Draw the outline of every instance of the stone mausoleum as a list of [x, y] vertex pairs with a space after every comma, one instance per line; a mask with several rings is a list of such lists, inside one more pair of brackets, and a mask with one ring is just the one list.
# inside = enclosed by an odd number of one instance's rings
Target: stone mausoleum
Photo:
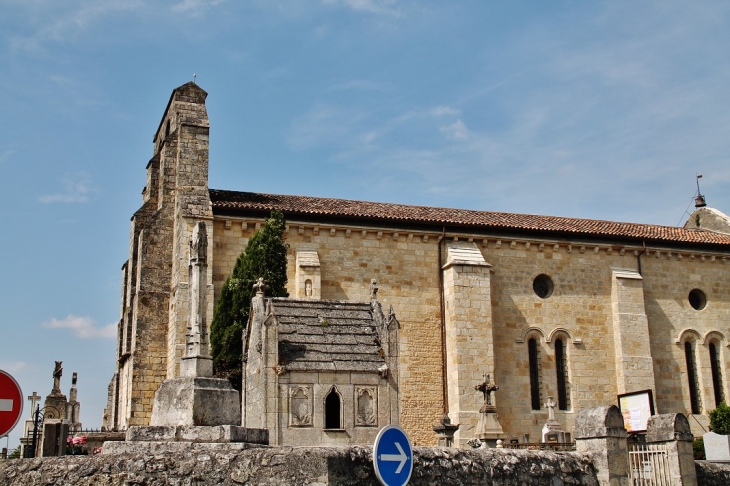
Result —
[[[179, 377], [187, 324], [189, 243], [195, 226], [202, 221], [208, 229], [207, 270], [205, 283], [207, 322], [212, 322], [214, 301], [243, 248], [273, 209], [282, 210], [287, 222], [289, 300], [254, 300], [255, 316], [247, 337], [248, 354], [243, 425], [269, 428], [271, 440], [279, 443], [337, 441], [341, 429], [362, 429], [350, 442], [369, 441], [372, 431], [386, 422], [400, 424], [418, 446], [437, 443], [433, 428], [447, 412], [456, 430], [455, 445], [463, 446], [474, 437], [484, 399], [476, 389], [488, 373], [499, 390], [491, 395], [490, 410], [495, 410], [504, 435], [538, 441], [549, 414], [544, 404], [554, 397], [554, 419], [566, 433], [573, 430], [579, 410], [616, 403], [619, 394], [651, 389], [656, 413], [687, 413], [695, 434], [708, 422], [708, 412], [729, 395], [730, 329], [730, 218], [698, 201], [698, 208], [682, 227], [429, 207], [212, 189], [208, 187], [209, 125], [205, 104], [207, 93], [191, 82], [173, 91], [155, 136], [141, 208], [132, 216], [129, 258], [124, 264], [117, 358], [104, 425], [117, 429], [149, 424], [155, 392], [164, 380]], [[335, 312], [357, 323], [356, 329], [331, 332], [334, 344], [320, 362], [296, 340], [287, 344], [286, 332], [336, 329]], [[375, 333], [394, 335], [391, 352], [373, 354]], [[260, 349], [286, 356], [282, 364], [254, 356]], [[337, 355], [347, 364], [334, 372], [324, 366]], [[392, 325], [379, 306], [396, 309], [398, 326]], [[381, 290], [374, 308], [371, 285], [374, 278]], [[314, 334], [312, 346], [322, 346], [321, 335]], [[340, 407], [337, 424], [331, 421], [336, 405]], [[250, 368], [262, 366], [255, 378]]]
[[263, 282], [253, 301], [252, 314], [246, 334], [244, 352], [247, 357], [243, 379], [243, 425], [248, 428], [269, 430], [269, 444], [286, 445], [309, 444], [373, 444], [380, 427], [399, 423], [398, 370], [398, 334], [399, 324], [391, 307], [386, 317], [376, 297], [377, 287], [373, 281], [371, 302], [278, 298], [264, 299]]

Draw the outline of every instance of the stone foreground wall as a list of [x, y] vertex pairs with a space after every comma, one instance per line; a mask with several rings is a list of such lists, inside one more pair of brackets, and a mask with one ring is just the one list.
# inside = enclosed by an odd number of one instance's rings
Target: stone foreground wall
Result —
[[716, 463], [705, 461], [695, 461], [695, 467], [697, 475], [697, 484], [701, 486], [725, 486], [730, 484], [730, 464], [724, 463]]
[[[133, 454], [86, 456], [71, 456], [60, 458], [23, 459], [0, 462], [0, 486], [71, 485], [201, 485], [205, 484], [228, 485], [246, 484], [251, 485], [374, 485], [378, 484], [372, 464], [372, 449], [364, 447], [338, 448], [258, 448], [241, 451], [230, 448], [207, 449], [199, 447], [183, 452], [145, 455]], [[454, 485], [481, 484], [519, 485], [524, 484], [547, 485], [567, 484], [598, 485], [590, 458], [581, 454], [510, 450], [486, 450], [472, 451], [438, 448], [414, 448], [416, 463], [409, 485]]]

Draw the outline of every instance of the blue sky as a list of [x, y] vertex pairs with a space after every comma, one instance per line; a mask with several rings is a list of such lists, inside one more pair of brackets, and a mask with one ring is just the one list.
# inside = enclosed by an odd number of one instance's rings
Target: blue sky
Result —
[[[129, 218], [139, 206], [154, 134], [172, 89], [193, 79], [209, 93], [207, 106], [211, 122], [210, 184], [211, 188], [332, 197], [674, 225], [680, 223], [695, 191], [695, 173], [703, 174], [702, 190], [711, 206], [730, 213], [730, 2], [629, 1], [581, 2], [338, 0], [283, 1], [183, 0], [0, 0], [0, 212], [3, 222], [0, 297], [0, 367], [18, 378], [25, 394], [50, 392], [54, 360], [64, 360], [63, 390], [68, 391], [71, 371], [78, 371], [83, 425], [98, 427], [115, 363], [113, 330], [119, 314], [120, 268], [128, 255]], [[15, 428], [10, 445], [16, 444], [21, 428]]]

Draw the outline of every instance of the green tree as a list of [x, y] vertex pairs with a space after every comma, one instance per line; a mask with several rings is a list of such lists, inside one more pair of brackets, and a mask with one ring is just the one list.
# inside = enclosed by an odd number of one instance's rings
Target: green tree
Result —
[[710, 422], [710, 430], [721, 435], [730, 435], [730, 407], [723, 402], [721, 402], [715, 409], [709, 412]]
[[16, 448], [8, 454], [7, 458], [10, 459], [16, 459], [20, 458], [21, 446], [19, 446]]
[[229, 378], [236, 389], [240, 389], [241, 383], [243, 346], [242, 339], [243, 330], [248, 324], [251, 300], [255, 294], [253, 287], [258, 278], [263, 278], [267, 285], [266, 295], [270, 297], [287, 297], [286, 285], [287, 281], [287, 251], [289, 246], [284, 239], [285, 221], [281, 211], [272, 211], [264, 226], [251, 237], [247, 246], [238, 258], [231, 275], [226, 281], [222, 288], [214, 310], [214, 317], [211, 326], [211, 350], [216, 376]]

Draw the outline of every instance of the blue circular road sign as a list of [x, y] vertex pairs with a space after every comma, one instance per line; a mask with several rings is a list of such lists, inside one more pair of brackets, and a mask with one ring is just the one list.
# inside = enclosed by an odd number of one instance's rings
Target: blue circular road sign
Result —
[[413, 455], [410, 441], [406, 434], [399, 426], [389, 425], [380, 430], [375, 440], [373, 452], [373, 462], [376, 475], [379, 481], [385, 486], [404, 486], [409, 482], [413, 467]]

